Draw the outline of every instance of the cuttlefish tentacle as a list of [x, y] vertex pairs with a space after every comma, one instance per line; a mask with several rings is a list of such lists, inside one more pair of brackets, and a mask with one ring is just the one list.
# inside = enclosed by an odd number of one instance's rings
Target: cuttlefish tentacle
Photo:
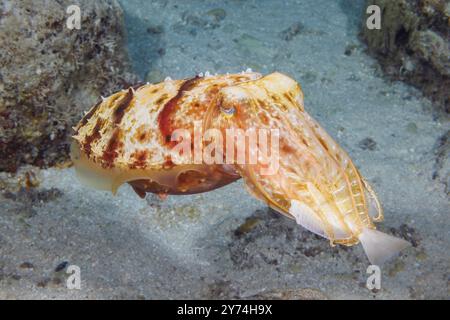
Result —
[[[297, 82], [283, 75], [277, 73], [256, 80], [221, 89], [221, 109], [234, 109], [233, 117], [221, 115], [219, 111], [214, 118], [215, 122], [214, 127], [224, 128], [236, 127], [244, 129], [250, 127], [283, 129], [280, 135], [280, 167], [277, 173], [269, 176], [260, 174], [260, 165], [247, 164], [235, 166], [244, 178], [249, 190], [276, 210], [294, 219], [306, 228], [330, 240], [331, 244], [351, 245], [362, 242], [370, 261], [379, 264], [398, 251], [408, 245], [406, 241], [392, 237], [380, 232], [375, 232], [375, 227], [370, 216], [366, 199], [367, 193], [375, 206], [379, 216], [382, 215], [378, 199], [370, 186], [363, 180], [350, 158], [328, 134], [305, 112], [301, 103], [302, 99]], [[266, 112], [258, 112], [257, 104], [271, 107], [268, 121]]]
[[[76, 132], [72, 146], [72, 157], [79, 176], [83, 181], [102, 189], [115, 191], [124, 183], [129, 183], [141, 198], [148, 192], [163, 194], [190, 194], [209, 191], [243, 178], [248, 192], [277, 211], [313, 232], [329, 240], [331, 244], [352, 245], [361, 242], [370, 261], [374, 264], [379, 264], [407, 246], [407, 242], [375, 230], [374, 222], [382, 221], [383, 213], [379, 200], [372, 188], [361, 175], [348, 155], [304, 109], [302, 89], [296, 81], [280, 73], [275, 73], [265, 76], [250, 71], [238, 74], [210, 76], [206, 75], [184, 80], [167, 80], [157, 84], [148, 84], [122, 91], [104, 99], [91, 109], [75, 128]], [[203, 133], [210, 129], [227, 136], [228, 130], [235, 129], [250, 135], [261, 129], [271, 133], [271, 139], [260, 140], [244, 149], [246, 159], [258, 154], [257, 163], [233, 161], [212, 164], [201, 159], [189, 157], [190, 152], [208, 146], [205, 140], [197, 136], [196, 129], [198, 122]], [[224, 153], [229, 141], [218, 142], [224, 148], [215, 150], [214, 158], [224, 160], [229, 155]], [[173, 147], [179, 143], [185, 143], [182, 157], [173, 153]], [[182, 141], [174, 140], [174, 133], [183, 130]], [[183, 141], [193, 136], [193, 141]]]
[[[308, 135], [316, 144], [321, 150], [319, 155], [310, 152], [308, 148], [304, 148], [314, 159], [316, 163], [323, 163], [324, 165], [323, 170], [329, 172], [332, 181], [331, 186], [335, 183], [341, 183], [341, 187], [336, 189], [345, 193], [349, 184], [345, 174], [340, 166], [334, 158], [328, 159], [328, 162], [321, 161], [320, 155], [324, 156], [329, 151], [324, 140], [324, 138], [328, 141], [332, 141], [329, 136], [320, 138], [314, 128], [308, 124], [314, 120], [308, 115], [304, 115], [308, 122], [302, 121], [303, 119], [299, 117], [296, 119], [301, 119], [303, 128], [309, 128], [310, 130]], [[322, 197], [315, 200], [316, 203], [317, 213], [323, 224], [328, 238], [329, 238], [332, 245], [336, 242], [343, 244], [352, 244], [351, 236], [345, 238], [344, 236], [337, 240], [332, 229], [328, 223], [323, 211], [321, 208], [331, 206], [332, 208], [339, 216], [338, 222], [343, 229], [345, 234], [351, 234], [350, 229], [344, 219], [346, 214], [351, 213], [351, 209], [344, 213], [336, 204], [338, 201], [337, 196], [338, 192], [334, 191], [331, 193], [335, 201], [331, 201], [329, 195], [327, 200]], [[306, 185], [309, 193], [319, 195], [318, 191], [314, 185], [310, 183]], [[295, 129], [292, 125], [291, 121], [288, 120], [283, 122], [290, 130], [294, 131]], [[304, 112], [304, 109], [300, 102], [294, 103], [300, 112]], [[346, 197], [344, 201], [348, 200], [353, 202], [353, 209], [355, 205], [352, 197]], [[313, 122], [315, 127], [319, 128], [319, 124]], [[302, 101], [302, 99], [297, 101]]]

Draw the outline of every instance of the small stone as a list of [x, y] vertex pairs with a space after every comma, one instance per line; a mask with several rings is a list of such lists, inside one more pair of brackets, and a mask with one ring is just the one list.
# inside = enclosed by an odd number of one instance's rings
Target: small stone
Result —
[[163, 33], [164, 31], [164, 27], [161, 25], [157, 25], [155, 26], [151, 26], [147, 28], [147, 33], [154, 35], [158, 35]]
[[217, 22], [219, 22], [225, 19], [227, 14], [225, 10], [221, 8], [215, 8], [217, 9], [213, 9], [207, 12], [206, 15], [210, 16]]
[[52, 286], [56, 287], [61, 285], [62, 284], [62, 280], [60, 278], [56, 277], [52, 279], [51, 282]]
[[36, 197], [39, 202], [43, 203], [55, 200], [59, 198], [63, 195], [63, 192], [60, 190], [56, 188], [53, 188], [49, 189], [45, 189], [36, 193]]
[[251, 218], [247, 218], [245, 222], [234, 231], [234, 235], [237, 237], [241, 237], [243, 235], [247, 233], [253, 229], [259, 223], [260, 219], [256, 218], [253, 218], [249, 217]]
[[32, 263], [28, 262], [25, 262], [23, 263], [19, 266], [21, 269], [34, 269], [34, 265]]
[[182, 13], [181, 18], [184, 24], [194, 26], [198, 28], [207, 28], [208, 22], [207, 20], [203, 18], [196, 14], [193, 14], [187, 11]]
[[417, 253], [416, 256], [417, 260], [422, 261], [428, 258], [428, 255], [423, 251], [421, 251]]
[[41, 280], [36, 284], [38, 286], [36, 287], [43, 288], [47, 287], [47, 286], [50, 281], [50, 279], [49, 278], [45, 278]]
[[355, 52], [358, 47], [358, 46], [354, 44], [350, 44], [346, 46], [344, 53], [346, 56], [350, 56]]
[[208, 48], [212, 49], [213, 50], [219, 50], [223, 48], [224, 46], [222, 42], [219, 40], [214, 38], [212, 39], [207, 44]]
[[53, 271], [58, 272], [62, 271], [67, 268], [68, 264], [68, 262], [66, 261], [64, 261], [59, 264], [58, 265], [55, 269], [55, 270]]
[[358, 143], [358, 146], [363, 150], [367, 150], [374, 151], [376, 148], [377, 143], [371, 138], [369, 137], [362, 140]]
[[40, 183], [36, 176], [36, 174], [32, 171], [27, 171], [25, 174], [25, 186], [28, 188], [34, 188], [38, 187]]
[[163, 48], [159, 48], [157, 51], [157, 52], [160, 56], [164, 56], [166, 52], [167, 51]]
[[416, 134], [418, 132], [418, 128], [416, 124], [412, 122], [408, 123], [408, 124], [406, 128], [406, 130], [410, 133]]

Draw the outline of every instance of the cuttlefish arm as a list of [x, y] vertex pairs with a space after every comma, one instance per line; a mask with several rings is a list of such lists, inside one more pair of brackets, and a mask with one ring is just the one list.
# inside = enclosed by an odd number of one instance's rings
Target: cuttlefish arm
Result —
[[[255, 164], [235, 164], [236, 171], [243, 177], [250, 193], [282, 214], [294, 219], [305, 228], [337, 244], [351, 245], [361, 242], [370, 262], [374, 264], [381, 264], [409, 245], [407, 241], [376, 231], [373, 221], [380, 221], [383, 216], [381, 206], [372, 188], [362, 177], [347, 154], [303, 108], [303, 95], [299, 85], [292, 79], [279, 73], [274, 73], [259, 79], [224, 88], [220, 91], [215, 108], [210, 113], [208, 126], [218, 128], [224, 132], [228, 129], [240, 129], [244, 131], [250, 128], [270, 130], [278, 135], [278, 142], [270, 140], [271, 147], [277, 143], [277, 148], [269, 148], [273, 154], [267, 156], [267, 146], [263, 146], [260, 142], [246, 151], [248, 156], [255, 152], [263, 159], [270, 159], [272, 163], [262, 161]], [[267, 170], [270, 166], [276, 170]]]

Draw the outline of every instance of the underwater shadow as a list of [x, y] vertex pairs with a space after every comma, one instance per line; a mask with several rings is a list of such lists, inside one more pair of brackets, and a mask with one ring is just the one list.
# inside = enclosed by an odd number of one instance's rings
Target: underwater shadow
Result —
[[164, 30], [158, 26], [151, 26], [151, 23], [145, 22], [134, 14], [134, 12], [121, 5], [124, 13], [124, 19], [126, 39], [126, 43], [133, 70], [141, 79], [145, 79], [146, 74], [150, 71], [155, 64], [161, 57], [164, 52], [164, 47], [162, 41]]
[[366, 6], [365, 1], [343, 0], [338, 0], [338, 4], [340, 8], [347, 18], [347, 25], [346, 29], [347, 33], [357, 35], [359, 32], [365, 12]]

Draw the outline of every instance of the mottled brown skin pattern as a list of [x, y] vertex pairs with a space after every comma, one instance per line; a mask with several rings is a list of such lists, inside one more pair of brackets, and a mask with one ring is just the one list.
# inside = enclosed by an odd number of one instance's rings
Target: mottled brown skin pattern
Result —
[[164, 106], [162, 110], [159, 114], [158, 120], [159, 128], [161, 133], [164, 138], [163, 143], [172, 146], [177, 142], [171, 142], [171, 136], [174, 129], [174, 122], [172, 116], [178, 106], [178, 101], [182, 98], [184, 93], [192, 89], [201, 78], [197, 76], [191, 79], [185, 81], [178, 91], [177, 95], [171, 99]]
[[87, 136], [84, 144], [83, 145], [84, 152], [89, 156], [90, 156], [91, 152], [91, 144], [100, 138], [100, 130], [104, 122], [105, 121], [100, 118], [98, 118], [95, 126], [91, 135]]
[[116, 158], [117, 158], [118, 154], [120, 148], [123, 147], [123, 143], [121, 139], [122, 132], [120, 128], [116, 128], [111, 138], [108, 143], [107, 147], [103, 154], [102, 160], [103, 160], [102, 166], [105, 168], [109, 168], [113, 167], [113, 163]]
[[79, 126], [83, 126], [86, 125], [89, 120], [95, 113], [99, 107], [101, 105], [102, 101], [99, 101], [82, 119]]
[[[167, 89], [166, 83], [151, 85], [138, 84], [103, 100], [93, 107], [80, 122], [76, 129], [77, 133], [76, 139], [82, 151], [94, 163], [98, 163], [105, 169], [113, 169], [119, 166], [118, 161], [124, 155], [127, 137], [135, 145], [126, 163], [121, 164], [121, 167], [126, 166], [130, 172], [137, 169], [148, 170], [153, 167], [161, 168], [156, 170], [172, 171], [177, 169], [171, 158], [171, 154], [162, 154], [162, 160], [157, 163], [153, 160], [161, 151], [146, 147], [157, 139], [160, 148], [171, 149], [177, 142], [171, 140], [173, 131], [180, 128], [186, 129], [193, 132], [193, 121], [201, 121], [211, 105], [215, 104], [219, 90], [226, 86], [254, 79], [261, 75], [254, 74], [250, 75], [231, 75], [226, 77], [220, 76], [215, 78], [199, 76], [180, 81], [168, 81], [173, 86], [172, 90]], [[140, 197], [147, 192], [177, 194], [189, 194], [207, 191], [227, 184], [240, 178], [237, 174], [228, 170], [222, 170], [221, 166], [212, 166], [206, 170], [203, 166], [197, 166], [199, 168], [177, 175], [177, 185], [173, 186], [160, 185], [155, 181], [140, 179], [129, 182]], [[138, 108], [146, 107], [150, 114], [157, 114], [154, 122], [145, 122], [130, 131], [130, 122], [126, 118]], [[80, 132], [88, 123], [95, 124], [88, 133]], [[153, 97], [151, 105], [142, 105], [146, 97]], [[102, 152], [98, 152], [98, 143], [103, 143]], [[190, 148], [194, 149], [194, 142]]]
[[136, 134], [134, 135], [134, 139], [142, 143], [145, 143], [149, 141], [152, 133], [150, 127], [150, 126], [141, 125], [137, 130]]
[[113, 118], [114, 123], [118, 125], [121, 123], [123, 116], [124, 116], [127, 109], [130, 105], [133, 99], [133, 89], [131, 88], [130, 87], [126, 94], [121, 100], [117, 106], [114, 112], [114, 120]]
[[147, 150], [139, 150], [132, 154], [132, 156], [135, 161], [132, 163], [131, 168], [134, 169], [138, 168], [139, 169], [144, 169], [146, 165], [146, 162], [149, 157], [149, 151]]

